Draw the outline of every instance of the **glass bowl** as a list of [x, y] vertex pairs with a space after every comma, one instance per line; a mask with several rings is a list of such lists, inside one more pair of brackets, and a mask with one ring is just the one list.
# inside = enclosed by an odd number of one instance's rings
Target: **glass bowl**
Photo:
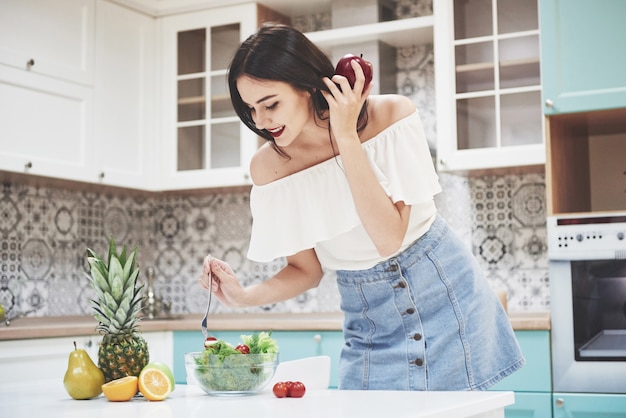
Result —
[[204, 390], [207, 394], [217, 396], [233, 396], [250, 395], [260, 392], [273, 377], [279, 361], [278, 354], [234, 354], [224, 357], [206, 352], [193, 352], [185, 354], [185, 366], [187, 374], [187, 380], [189, 384], [196, 384]]

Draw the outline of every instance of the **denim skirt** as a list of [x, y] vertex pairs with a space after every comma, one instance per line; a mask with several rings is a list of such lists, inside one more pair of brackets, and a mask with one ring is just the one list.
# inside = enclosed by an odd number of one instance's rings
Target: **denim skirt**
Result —
[[523, 366], [525, 362], [507, 316], [498, 298], [489, 286], [474, 257], [464, 244], [449, 228], [439, 214], [428, 232], [401, 253], [367, 270], [337, 270], [337, 278], [344, 318], [343, 330], [345, 341], [339, 365], [339, 388], [345, 390], [414, 390], [418, 391], [477, 390], [486, 389]]

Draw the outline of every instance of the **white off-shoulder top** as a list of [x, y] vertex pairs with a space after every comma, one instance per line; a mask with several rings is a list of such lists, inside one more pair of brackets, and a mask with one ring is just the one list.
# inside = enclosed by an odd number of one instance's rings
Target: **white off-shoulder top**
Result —
[[[340, 155], [304, 170], [264, 185], [253, 185], [250, 200], [253, 223], [248, 258], [254, 261], [267, 262], [286, 256], [292, 255], [304, 249], [314, 248], [321, 264], [327, 270], [359, 270], [371, 267], [383, 260], [365, 231], [358, 216], [344, 172]], [[362, 144], [363, 148], [380, 183], [393, 202], [404, 201], [411, 209], [408, 231], [399, 252], [403, 250], [427, 231], [435, 218], [437, 211], [432, 197], [441, 191], [419, 115], [417, 111], [398, 121]]]

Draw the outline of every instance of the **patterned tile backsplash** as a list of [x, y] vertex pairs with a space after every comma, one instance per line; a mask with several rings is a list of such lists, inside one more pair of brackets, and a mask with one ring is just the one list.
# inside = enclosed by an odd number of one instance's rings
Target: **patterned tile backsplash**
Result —
[[[2, 240], [0, 255], [0, 303], [8, 309], [10, 315], [55, 316], [90, 314], [89, 300], [93, 295], [88, 283], [85, 250], [90, 247], [100, 254], [105, 254], [109, 235], [131, 247], [138, 246], [142, 281], [149, 266], [155, 268], [155, 292], [171, 305], [172, 313], [200, 313], [204, 309], [207, 295], [197, 287], [197, 280], [204, 256], [209, 253], [229, 262], [246, 285], [271, 277], [284, 265], [282, 260], [264, 264], [250, 262], [245, 258], [251, 221], [248, 190], [217, 194], [167, 196], [117, 192], [89, 193], [66, 188], [40, 186], [4, 181], [0, 198], [0, 232]], [[549, 309], [549, 303], [545, 227], [545, 181], [541, 174], [466, 177], [441, 173], [441, 182], [445, 191], [435, 198], [442, 214], [472, 250], [484, 269], [493, 288], [509, 292], [509, 310], [533, 311]], [[287, 302], [251, 309], [246, 311], [305, 312], [337, 311], [340, 306], [333, 275], [329, 271], [318, 288]], [[215, 312], [230, 311], [219, 304], [212, 304]]]
[[[265, 264], [253, 263], [246, 259], [251, 220], [248, 190], [203, 194], [150, 194], [94, 186], [90, 192], [66, 182], [61, 186], [42, 186], [9, 178], [3, 180], [0, 197], [0, 303], [9, 311], [9, 315], [46, 316], [91, 315], [89, 300], [94, 296], [87, 280], [86, 247], [104, 255], [109, 235], [120, 243], [139, 248], [138, 260], [143, 281], [148, 267], [155, 268], [155, 293], [171, 306], [172, 314], [199, 313], [205, 309], [207, 294], [196, 285], [203, 258], [209, 253], [230, 263], [244, 284], [252, 284], [271, 276], [284, 266], [283, 259]], [[510, 311], [536, 311], [550, 309], [546, 243], [546, 211], [545, 180], [543, 174], [514, 174], [472, 177], [439, 173], [444, 192], [435, 198], [442, 215], [467, 243], [484, 269], [493, 289], [508, 291]], [[434, 66], [432, 44], [397, 50], [397, 92], [412, 98], [420, 111], [432, 153], [436, 153]], [[333, 273], [328, 271], [319, 287], [289, 301], [246, 310], [250, 312], [322, 312], [339, 310], [339, 300]], [[399, 0], [396, 9], [400, 14], [433, 13], [429, 0]], [[309, 25], [327, 24], [328, 16], [314, 16], [301, 21]], [[229, 312], [228, 308], [216, 303], [211, 305], [214, 312]]]

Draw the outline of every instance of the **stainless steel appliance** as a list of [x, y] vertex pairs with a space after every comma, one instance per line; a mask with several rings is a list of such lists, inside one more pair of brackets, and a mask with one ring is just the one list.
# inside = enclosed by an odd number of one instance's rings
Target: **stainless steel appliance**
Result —
[[558, 392], [626, 393], [626, 213], [606, 213], [602, 214], [564, 215], [548, 217], [547, 224], [549, 264], [551, 295], [551, 322], [553, 389]]

